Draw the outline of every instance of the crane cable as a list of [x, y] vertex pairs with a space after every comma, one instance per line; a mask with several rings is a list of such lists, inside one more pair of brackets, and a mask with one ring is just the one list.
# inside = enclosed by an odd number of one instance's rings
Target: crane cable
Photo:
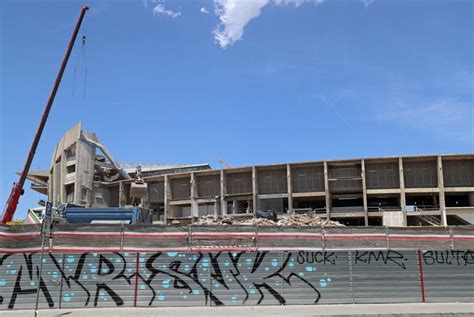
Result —
[[75, 91], [76, 79], [77, 73], [80, 72], [84, 74], [83, 78], [83, 100], [85, 100], [87, 83], [87, 75], [88, 71], [87, 64], [87, 56], [86, 52], [87, 32], [88, 19], [87, 16], [84, 18], [83, 29], [82, 27], [81, 47], [80, 54], [77, 59], [73, 74], [73, 88], [72, 95], [74, 96]]

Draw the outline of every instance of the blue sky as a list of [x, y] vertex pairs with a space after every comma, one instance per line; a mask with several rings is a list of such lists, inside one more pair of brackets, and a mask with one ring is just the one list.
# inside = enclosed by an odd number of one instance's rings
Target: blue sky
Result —
[[[473, 123], [473, 1], [390, 1], [386, 0], [320, 1], [287, 0], [137, 1], [91, 1], [81, 34], [87, 34], [86, 49], [77, 41], [31, 169], [49, 168], [52, 151], [63, 133], [80, 120], [86, 131], [94, 131], [118, 161], [209, 163], [216, 168], [222, 167], [216, 158], [221, 157], [232, 166], [345, 158], [440, 153], [472, 153], [474, 149]], [[0, 202], [4, 203], [22, 166], [82, 2], [78, 1], [7, 1], [0, 2], [0, 88], [0, 167]], [[27, 208], [35, 205], [40, 196], [30, 190], [28, 183], [17, 213], [21, 219]]]

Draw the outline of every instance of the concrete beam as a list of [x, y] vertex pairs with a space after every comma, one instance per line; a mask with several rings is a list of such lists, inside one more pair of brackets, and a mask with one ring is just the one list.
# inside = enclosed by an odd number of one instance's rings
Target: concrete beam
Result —
[[169, 203], [172, 207], [173, 206], [188, 205], [192, 205], [192, 200], [188, 199], [190, 200], [170, 200]]
[[326, 196], [326, 192], [324, 191], [320, 191], [322, 192], [302, 192], [296, 193], [298, 192], [293, 192], [292, 195], [293, 198], [304, 197], [324, 197]]
[[444, 183], [444, 181], [442, 159], [442, 158], [440, 154], [437, 159], [437, 170], [438, 182], [439, 196], [439, 200], [441, 215], [441, 219], [442, 225], [446, 227], [448, 225], [447, 221], [446, 206], [445, 200]]
[[367, 195], [371, 195], [384, 194], [382, 195], [389, 194], [400, 194], [401, 192], [402, 191], [398, 188], [394, 189], [366, 189], [366, 190]]
[[405, 193], [417, 193], [428, 194], [439, 193], [439, 188], [437, 187], [433, 187], [435, 188], [405, 188]]
[[470, 193], [474, 192], [474, 187], [444, 187], [444, 192], [463, 192], [467, 193], [470, 192]]
[[331, 219], [344, 218], [363, 218], [365, 217], [365, 213], [363, 212], [331, 212]]
[[283, 193], [279, 194], [263, 194], [257, 195], [258, 199], [268, 199], [283, 198], [287, 198], [288, 196], [288, 194], [286, 193]]
[[197, 198], [196, 201], [199, 204], [205, 204], [214, 203], [220, 199], [212, 198]]

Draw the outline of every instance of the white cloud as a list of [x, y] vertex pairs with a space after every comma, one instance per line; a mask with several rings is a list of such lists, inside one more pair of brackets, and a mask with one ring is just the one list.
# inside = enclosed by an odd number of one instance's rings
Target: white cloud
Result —
[[[259, 16], [263, 8], [268, 5], [285, 6], [289, 6], [298, 7], [304, 4], [320, 4], [325, 2], [325, 0], [214, 0], [214, 13], [219, 17], [220, 22], [213, 31], [214, 38], [219, 45], [223, 48], [230, 46], [243, 38], [245, 28], [248, 23]], [[164, 5], [164, 0], [144, 0], [144, 3], [147, 8], [149, 2], [154, 4], [153, 12], [157, 15], [166, 15], [175, 18], [181, 15], [182, 12], [166, 9]], [[360, 0], [366, 7], [376, 0]], [[204, 14], [209, 14], [209, 10], [205, 7], [201, 7], [200, 12]]]
[[170, 10], [165, 8], [165, 7], [162, 3], [158, 3], [153, 9], [153, 13], [159, 15], [165, 15], [175, 18], [181, 15], [181, 12], [177, 11]]
[[373, 3], [374, 3], [375, 0], [361, 0], [361, 1], [364, 5], [366, 8]]
[[214, 37], [221, 47], [224, 48], [235, 43], [236, 41], [241, 40], [244, 33], [244, 28], [248, 22], [260, 15], [261, 9], [269, 3], [269, 0], [253, 0], [249, 1], [233, 0], [215, 0], [214, 3], [216, 16], [217, 14], [221, 22], [214, 31]]
[[213, 32], [216, 41], [223, 49], [242, 39], [245, 27], [251, 20], [256, 18], [261, 14], [261, 10], [266, 6], [270, 4], [282, 6], [287, 6], [292, 5], [296, 7], [306, 3], [319, 4], [324, 2], [324, 0], [214, 0], [215, 14], [219, 17], [220, 22]]

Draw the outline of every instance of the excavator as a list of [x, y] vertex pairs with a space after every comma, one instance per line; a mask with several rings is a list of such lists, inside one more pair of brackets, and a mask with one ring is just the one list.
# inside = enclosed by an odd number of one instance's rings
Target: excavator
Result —
[[86, 12], [90, 8], [87, 6], [83, 6], [75, 26], [62, 61], [51, 92], [46, 104], [45, 108], [38, 127], [31, 146], [28, 153], [27, 158], [19, 178], [18, 182], [14, 183], [11, 192], [7, 201], [2, 215], [1, 222], [5, 224], [9, 223], [12, 219], [16, 210], [20, 198], [24, 191], [23, 187], [27, 177], [30, 168], [39, 142], [47, 120], [50, 111], [60, 84], [61, 80], [69, 59], [81, 25]]

